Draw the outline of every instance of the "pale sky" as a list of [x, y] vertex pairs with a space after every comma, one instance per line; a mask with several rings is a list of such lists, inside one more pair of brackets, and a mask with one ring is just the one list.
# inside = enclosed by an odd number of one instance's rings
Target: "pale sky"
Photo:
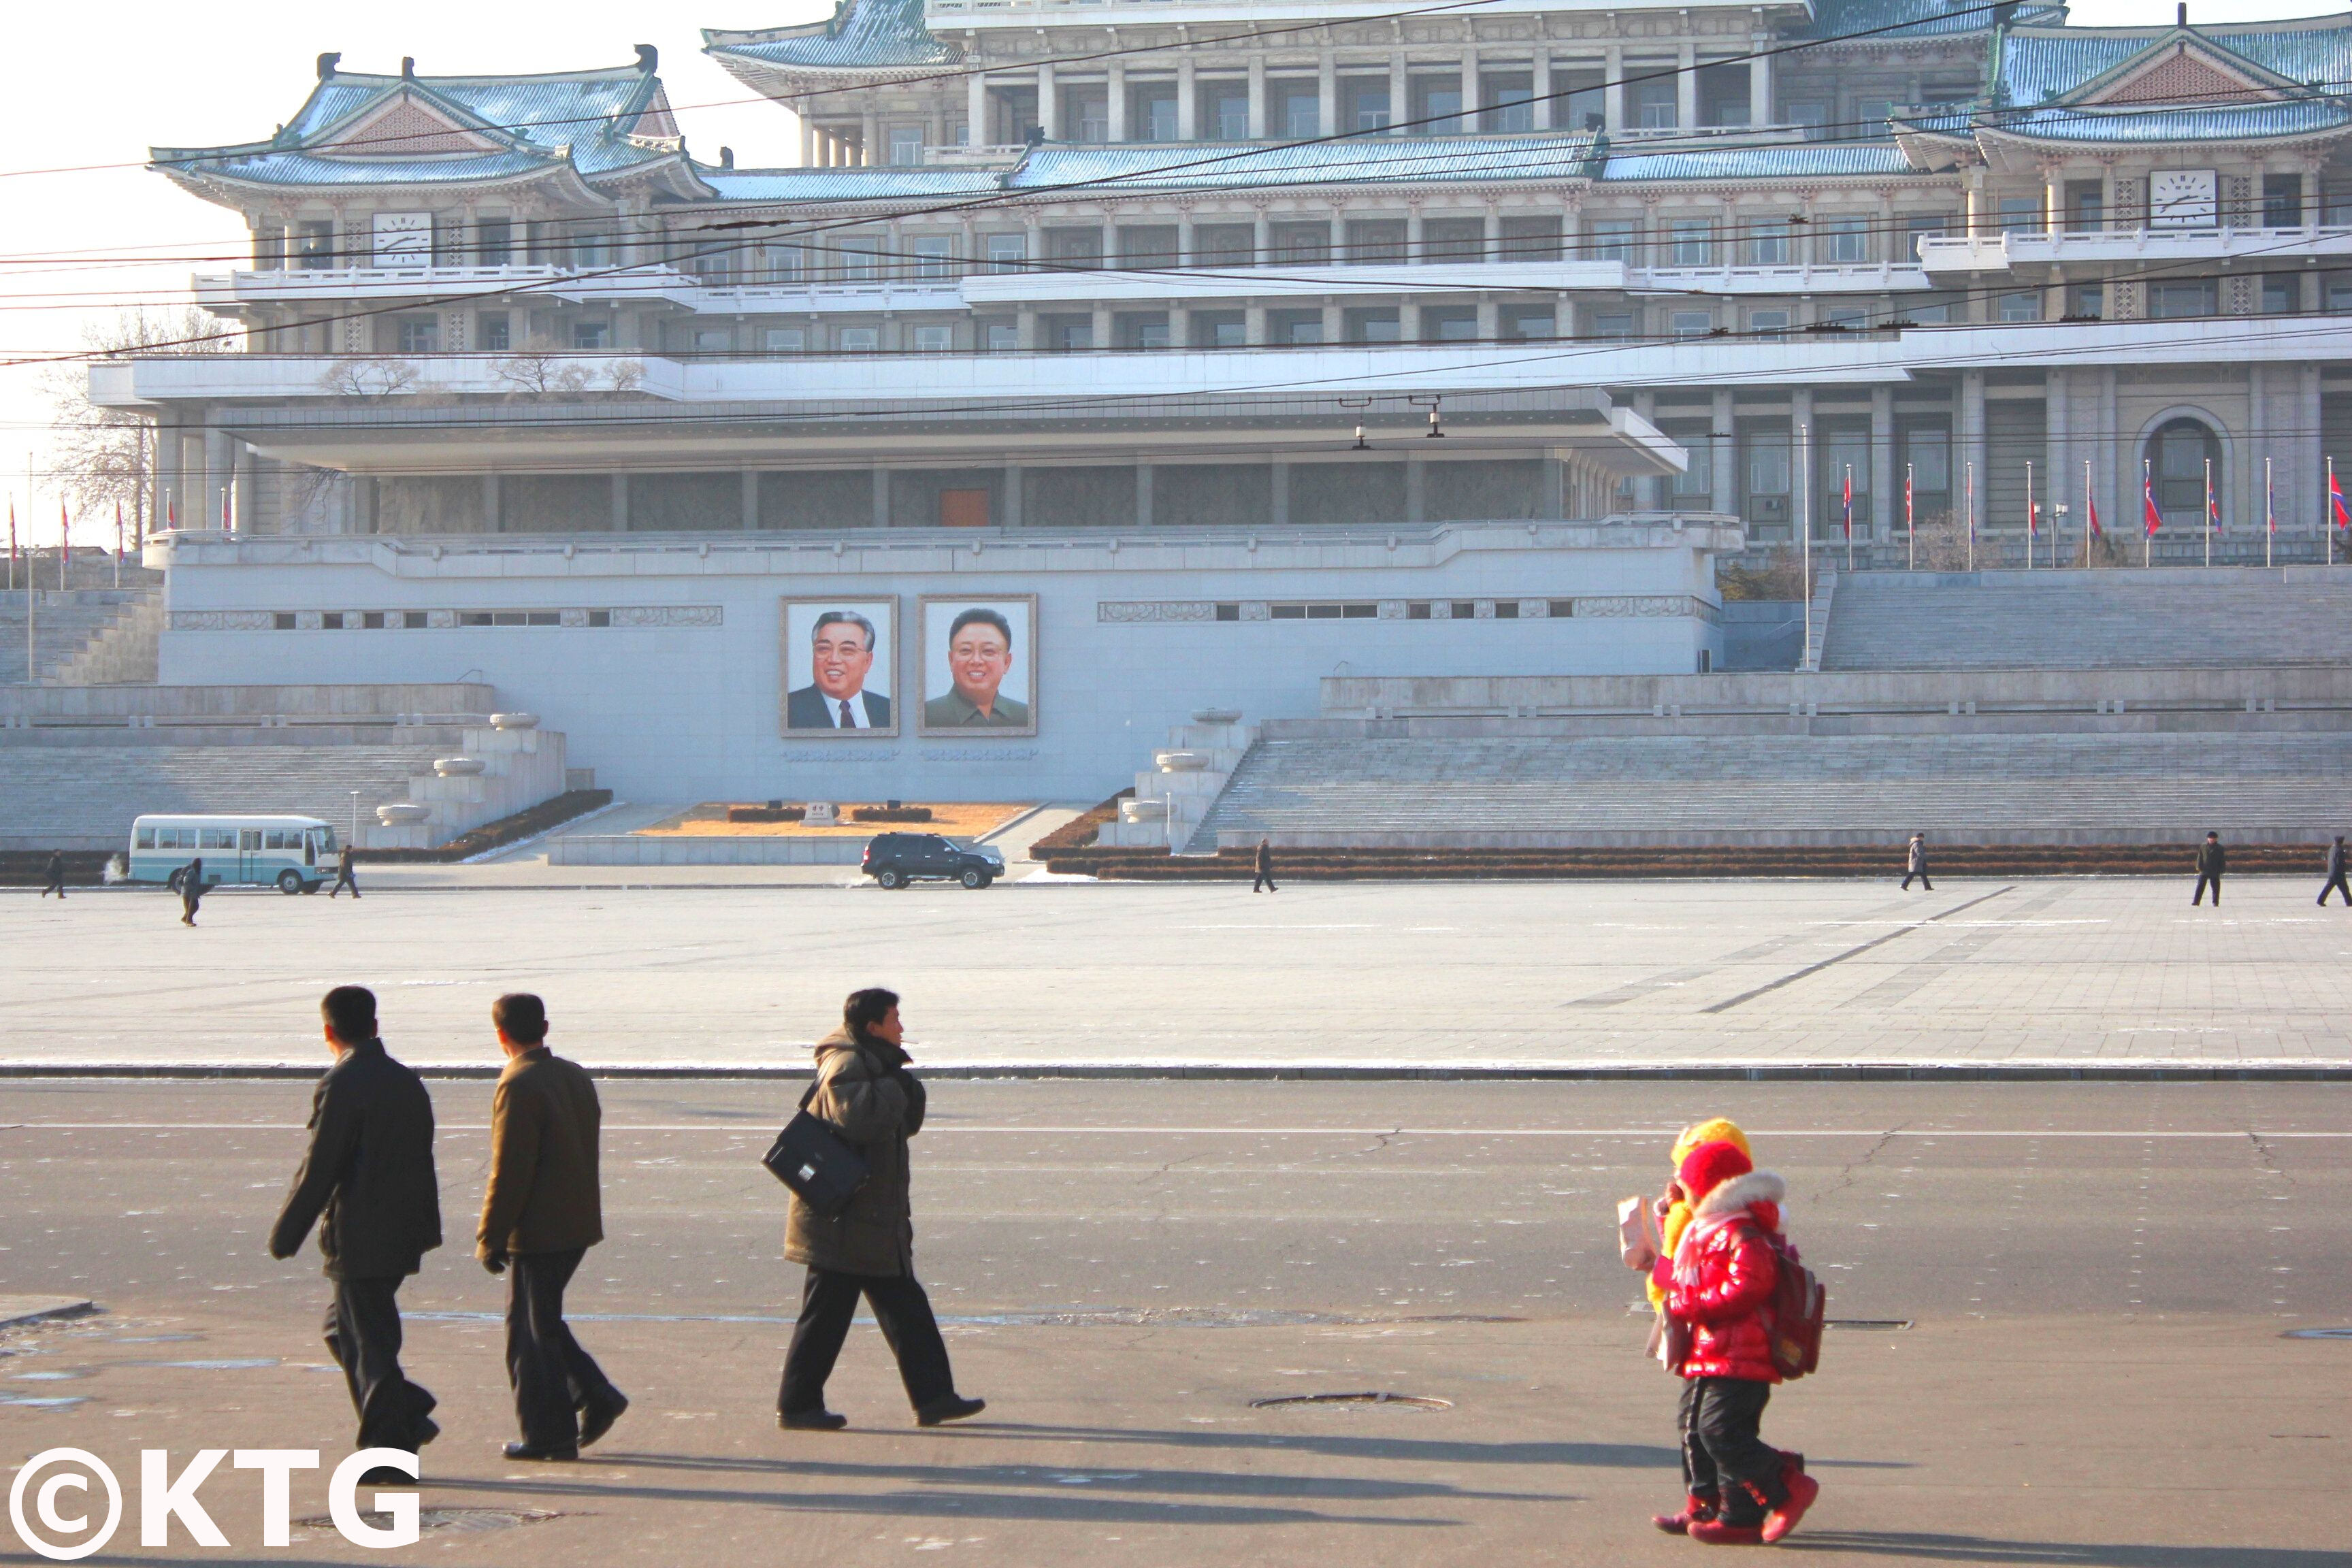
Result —
[[[579, 0], [561, 7], [424, 0], [348, 10], [269, 0], [221, 8], [135, 0], [90, 12], [70, 5], [28, 4], [11, 14], [7, 78], [0, 101], [0, 211], [8, 215], [0, 248], [10, 286], [0, 293], [0, 359], [76, 351], [88, 326], [131, 304], [178, 305], [193, 271], [228, 269], [245, 251], [244, 226], [236, 215], [189, 195], [142, 166], [149, 145], [206, 145], [263, 138], [295, 111], [313, 83], [316, 55], [340, 49], [347, 69], [392, 72], [411, 54], [422, 74], [542, 71], [630, 64], [637, 42], [659, 47], [662, 74], [694, 154], [709, 160], [730, 144], [740, 166], [786, 165], [797, 157], [797, 134], [787, 112], [757, 98], [699, 54], [698, 26], [758, 27], [823, 17], [829, 0], [700, 0], [655, 22], [645, 5]], [[0, 368], [0, 489], [51, 543], [58, 500], [39, 470], [46, 415], [32, 368]], [[2339, 6], [2287, 0], [2191, 0], [2191, 20], [2210, 23], [2327, 14]], [[2174, 0], [2088, 0], [2071, 13], [2082, 26], [2154, 25], [2170, 20]], [[78, 542], [98, 543], [112, 531], [110, 514], [102, 529], [77, 530]], [[27, 500], [27, 454], [36, 471]]]

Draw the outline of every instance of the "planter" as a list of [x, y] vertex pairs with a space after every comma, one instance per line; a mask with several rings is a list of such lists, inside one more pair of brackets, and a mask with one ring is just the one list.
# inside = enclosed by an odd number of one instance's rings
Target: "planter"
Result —
[[432, 814], [429, 805], [415, 803], [394, 803], [378, 806], [375, 810], [380, 823], [385, 826], [404, 826], [420, 825], [429, 820]]
[[516, 731], [531, 730], [537, 728], [541, 721], [538, 715], [526, 712], [495, 713], [490, 715], [490, 724], [493, 729], [500, 731]]
[[460, 756], [436, 759], [433, 764], [436, 773], [443, 778], [478, 775], [486, 772], [487, 763], [479, 759]]
[[1167, 773], [1187, 773], [1205, 770], [1211, 759], [1202, 753], [1185, 751], [1170, 751], [1155, 753], [1155, 763], [1160, 772]]
[[1238, 723], [1243, 716], [1240, 710], [1218, 708], [1205, 708], [1192, 711], [1192, 718], [1193, 722], [1203, 725], [1230, 725]]
[[1160, 800], [1124, 800], [1119, 804], [1119, 821], [1126, 823], [1135, 823], [1164, 821], [1167, 815], [1167, 802]]

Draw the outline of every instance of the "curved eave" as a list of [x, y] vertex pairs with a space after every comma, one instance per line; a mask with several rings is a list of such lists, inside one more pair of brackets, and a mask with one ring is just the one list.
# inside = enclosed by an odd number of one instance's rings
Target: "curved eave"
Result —
[[653, 194], [682, 202], [712, 201], [719, 194], [699, 177], [683, 149], [661, 158], [594, 175], [592, 184], [602, 193], [606, 186], [649, 185]]
[[774, 100], [788, 101], [816, 91], [830, 90], [851, 85], [881, 85], [926, 79], [952, 66], [953, 60], [897, 65], [825, 66], [796, 64], [786, 66], [715, 49], [706, 51], [720, 67], [752, 89]]
[[298, 183], [246, 179], [223, 170], [164, 166], [158, 170], [191, 194], [219, 205], [246, 210], [258, 200], [348, 200], [354, 193], [394, 191], [471, 197], [486, 192], [542, 187], [559, 202], [593, 209], [608, 205], [611, 198], [587, 184], [570, 163], [558, 162], [540, 169], [477, 180], [444, 181], [397, 180], [374, 183]]
[[1939, 174], [1981, 162], [1980, 152], [1972, 139], [1938, 132], [1904, 129], [1898, 126], [1895, 134], [1897, 146], [1921, 174]]
[[2106, 155], [2153, 153], [2170, 148], [2193, 148], [2201, 153], [2220, 150], [2251, 150], [2267, 152], [2336, 142], [2352, 134], [2352, 123], [2313, 130], [2266, 134], [2236, 134], [2169, 140], [2123, 141], [2084, 137], [2040, 136], [2016, 131], [1979, 128], [1975, 137], [1978, 151], [1988, 166], [2007, 173], [2039, 170], [2053, 155]]

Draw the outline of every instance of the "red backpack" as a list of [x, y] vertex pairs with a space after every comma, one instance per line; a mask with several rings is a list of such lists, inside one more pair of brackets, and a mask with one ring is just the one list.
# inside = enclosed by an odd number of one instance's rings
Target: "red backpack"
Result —
[[1777, 1232], [1762, 1231], [1763, 1238], [1775, 1253], [1776, 1280], [1770, 1304], [1769, 1352], [1775, 1369], [1784, 1380], [1793, 1380], [1818, 1370], [1826, 1309], [1826, 1292], [1816, 1276], [1802, 1264], [1794, 1247]]

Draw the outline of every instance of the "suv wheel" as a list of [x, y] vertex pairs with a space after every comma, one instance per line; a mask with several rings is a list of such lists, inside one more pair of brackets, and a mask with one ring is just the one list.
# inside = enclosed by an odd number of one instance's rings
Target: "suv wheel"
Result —
[[907, 879], [903, 873], [895, 868], [886, 868], [877, 874], [877, 882], [883, 889], [895, 889], [906, 885]]
[[967, 868], [960, 873], [959, 881], [967, 889], [980, 889], [987, 887], [991, 879], [985, 872], [976, 868]]

